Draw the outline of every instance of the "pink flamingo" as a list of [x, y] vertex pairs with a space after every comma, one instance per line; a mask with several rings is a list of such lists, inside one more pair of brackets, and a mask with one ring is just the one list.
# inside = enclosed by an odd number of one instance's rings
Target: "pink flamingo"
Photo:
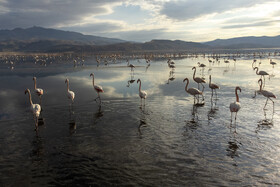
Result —
[[264, 80], [264, 85], [265, 83], [265, 76], [268, 75], [270, 75], [265, 71], [259, 71], [258, 67], [254, 67], [254, 70], [256, 70], [256, 74], [259, 75], [261, 75], [261, 79], [263, 76]]
[[190, 94], [194, 96], [194, 104], [195, 102], [195, 97], [197, 100], [198, 102], [198, 100], [197, 96], [202, 95], [204, 101], [203, 91], [202, 93], [200, 90], [199, 90], [195, 88], [188, 88], [189, 80], [190, 79], [186, 78], [183, 80], [183, 82], [187, 81], [185, 88], [185, 91]]
[[199, 85], [200, 83], [203, 87], [202, 92], [204, 91], [204, 85], [201, 83], [206, 83], [206, 82], [203, 78], [197, 77], [195, 77], [196, 69], [196, 67], [194, 67], [193, 66], [192, 71], [194, 68], [193, 79], [197, 84], [198, 82], [198, 88], [199, 90]]
[[240, 109], [241, 107], [241, 105], [239, 101], [239, 97], [237, 93], [237, 91], [238, 89], [241, 93], [241, 89], [240, 87], [236, 87], [235, 89], [236, 101], [232, 103], [231, 102], [229, 109], [230, 107], [231, 117], [231, 123], [232, 121], [232, 113], [234, 112], [236, 113], [235, 116], [235, 120], [236, 122], [237, 113]]
[[90, 76], [92, 76], [93, 80], [93, 86], [98, 95], [99, 96], [94, 100], [97, 101], [98, 97], [100, 102], [101, 104], [101, 99], [99, 94], [100, 92], [104, 92], [103, 88], [101, 86], [97, 85], [94, 84], [94, 73], [91, 73]]
[[267, 104], [268, 99], [270, 99], [272, 101], [273, 105], [273, 111], [274, 109], [274, 101], [270, 98], [276, 98], [276, 97], [272, 92], [265, 90], [262, 89], [262, 79], [260, 79], [259, 78], [258, 83], [260, 83], [260, 88], [259, 92], [264, 96], [267, 98], [265, 105], [263, 109], [265, 109], [265, 108]]
[[38, 126], [38, 120], [41, 110], [41, 106], [38, 104], [33, 104], [31, 97], [31, 94], [29, 89], [26, 89], [25, 91], [25, 95], [27, 92], [29, 95], [29, 101], [31, 106], [30, 107], [31, 110], [33, 114], [35, 122], [35, 130], [37, 130]]
[[211, 88], [212, 92], [212, 97], [213, 95], [213, 90], [215, 90], [215, 94], [217, 98], [217, 96], [216, 89], [220, 89], [221, 88], [217, 85], [213, 83], [211, 83], [211, 74], [209, 77], [209, 88]]

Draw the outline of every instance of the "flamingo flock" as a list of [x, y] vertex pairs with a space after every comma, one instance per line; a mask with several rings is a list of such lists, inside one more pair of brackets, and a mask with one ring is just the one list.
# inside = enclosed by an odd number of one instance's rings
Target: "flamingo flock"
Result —
[[[205, 86], [202, 84], [206, 83], [205, 78], [196, 76], [196, 66], [192, 67], [193, 73], [193, 79], [197, 84], [199, 88], [192, 88], [188, 87], [190, 82], [188, 78], [184, 78], [183, 82], [186, 82], [185, 89], [186, 92], [194, 97], [194, 104], [204, 104], [199, 102], [199, 97], [201, 96], [204, 102], [204, 97], [203, 93]], [[40, 104], [33, 104], [30, 90], [28, 89], [25, 90], [25, 94], [28, 93], [29, 97], [29, 101], [31, 110], [33, 114], [35, 123], [35, 129], [38, 130], [38, 119], [40, 115], [41, 109], [41, 98], [44, 93], [43, 89], [37, 87], [37, 78], [33, 76], [34, 86], [34, 92], [40, 99]], [[262, 95], [267, 98], [266, 102], [263, 109], [265, 109], [267, 105], [269, 99], [273, 104], [273, 112], [274, 110], [274, 101], [271, 99], [277, 97], [271, 92], [264, 89], [265, 76], [270, 75], [264, 71], [259, 71], [259, 68], [255, 66], [256, 60], [254, 60], [252, 64], [253, 69], [256, 70], [256, 74], [262, 76], [258, 81], [260, 88], [255, 92]], [[241, 88], [237, 85], [235, 89], [235, 96], [237, 101], [230, 103], [229, 107], [231, 114], [231, 123], [232, 121], [233, 113], [236, 113], [234, 118], [236, 122], [237, 114], [241, 108], [241, 104], [239, 98], [238, 91], [241, 92]], [[101, 105], [101, 100], [100, 93], [104, 92], [102, 86], [95, 84], [95, 77], [93, 72], [91, 74], [93, 87], [98, 96], [94, 100], [97, 102], [98, 99]], [[74, 91], [70, 91], [69, 80], [68, 78], [64, 81], [67, 86], [67, 96], [72, 105], [74, 103], [75, 95]], [[209, 87], [212, 93], [211, 97], [213, 97], [214, 91], [217, 99], [217, 89], [220, 89], [220, 86], [212, 82], [212, 78], [209, 74]], [[141, 100], [141, 105], [143, 99], [146, 100], [147, 96], [147, 91], [141, 90], [142, 83], [139, 78], [136, 83], [139, 84], [139, 96]], [[170, 59], [166, 62], [168, 63], [168, 67], [174, 69], [176, 64]], [[133, 71], [134, 65], [130, 64], [127, 59], [127, 66], [131, 68], [131, 71]], [[270, 64], [272, 64], [274, 69], [275, 62], [270, 59]], [[199, 67], [206, 67], [204, 64], [198, 63]], [[200, 91], [200, 83], [203, 88]], [[226, 59], [224, 63], [229, 63]]]

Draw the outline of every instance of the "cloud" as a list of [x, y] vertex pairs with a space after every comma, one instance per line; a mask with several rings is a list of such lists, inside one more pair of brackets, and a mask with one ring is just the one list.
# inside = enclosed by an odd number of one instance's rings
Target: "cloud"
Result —
[[236, 9], [250, 7], [263, 2], [260, 0], [223, 0], [224, 1], [216, 0], [188, 0], [186, 1], [180, 0], [178, 1], [170, 1], [165, 3], [162, 8], [160, 12], [162, 14], [168, 17], [169, 18], [182, 21], [197, 18], [206, 15], [216, 13], [220, 13]]
[[268, 26], [274, 25], [275, 24], [280, 22], [278, 21], [262, 21], [260, 22], [251, 23], [243, 24], [237, 24], [224, 26], [221, 28], [226, 29], [231, 29], [240, 28], [253, 27]]
[[110, 6], [113, 6], [115, 4], [119, 4], [119, 1], [113, 0], [97, 0], [93, 1], [89, 0], [78, 1], [74, 0], [62, 1], [51, 0], [47, 1], [25, 0], [8, 0], [10, 1], [0, 2], [1, 9], [6, 10], [1, 14], [0, 19], [1, 24], [0, 27], [6, 29], [11, 29], [17, 27], [21, 27], [26, 28], [35, 25], [47, 27], [53, 27], [59, 25], [75, 24], [82, 21], [87, 17], [91, 17], [102, 14], [111, 12]]

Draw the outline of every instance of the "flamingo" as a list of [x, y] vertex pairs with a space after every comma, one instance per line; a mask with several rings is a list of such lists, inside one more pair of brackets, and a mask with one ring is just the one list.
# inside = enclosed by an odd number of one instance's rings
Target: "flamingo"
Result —
[[239, 102], [239, 97], [237, 93], [237, 91], [238, 89], [241, 93], [241, 88], [237, 86], [235, 89], [236, 101], [236, 102], [231, 103], [229, 109], [230, 107], [231, 117], [231, 123], [232, 121], [232, 113], [234, 112], [236, 113], [235, 116], [235, 120], [236, 122], [237, 112], [239, 111], [241, 107], [241, 104]]
[[198, 62], [197, 65], [198, 63], [198, 67], [202, 67], [202, 68], [206, 67], [206, 65], [202, 63]]
[[41, 97], [43, 94], [43, 89], [39, 88], [37, 88], [36, 83], [36, 77], [33, 77], [34, 83], [34, 91], [40, 98], [41, 101]]
[[[147, 92], [142, 90], [141, 89], [141, 81], [139, 78], [137, 81], [137, 85], [140, 81], [139, 88], [139, 95], [141, 99], [141, 103], [142, 103], [142, 99], [147, 99], [146, 98], [147, 96]], [[144, 100], [144, 101], [145, 101], [146, 100]]]
[[100, 92], [104, 92], [103, 88], [101, 86], [97, 85], [94, 84], [94, 73], [92, 73], [89, 75], [93, 77], [93, 86], [98, 95], [99, 96], [94, 100], [96, 101], [98, 97], [99, 99], [101, 103], [101, 99], [99, 94]]
[[270, 59], [270, 63], [273, 67], [274, 69], [274, 65], [278, 64], [277, 63], [272, 61], [272, 59]]
[[259, 71], [258, 67], [254, 67], [254, 70], [256, 70], [256, 74], [258, 75], [262, 75], [260, 76], [264, 78], [264, 85], [265, 83], [265, 77], [263, 76], [268, 75], [270, 75], [265, 71]]
[[41, 106], [38, 104], [33, 104], [31, 97], [31, 94], [29, 89], [26, 89], [25, 91], [25, 95], [27, 92], [29, 95], [29, 101], [31, 106], [30, 107], [31, 110], [33, 114], [35, 122], [35, 130], [37, 130], [38, 126], [38, 120], [41, 110]]
[[184, 82], [187, 81], [185, 88], [185, 91], [190, 94], [194, 96], [194, 102], [196, 97], [197, 101], [198, 99], [196, 96], [202, 95], [204, 101], [204, 99], [203, 92], [195, 88], [188, 88], [189, 80], [190, 79], [186, 78], [182, 81]]
[[201, 83], [206, 83], [206, 82], [203, 78], [197, 77], [195, 77], [196, 69], [196, 67], [193, 67], [192, 70], [194, 69], [193, 80], [198, 84], [198, 88], [199, 90], [199, 85], [200, 83], [203, 87], [202, 93], [204, 89], [204, 85]]
[[66, 78], [65, 83], [67, 83], [67, 93], [68, 99], [71, 99], [72, 103], [74, 102], [75, 94], [74, 92], [69, 90], [69, 79], [67, 79]]
[[212, 92], [212, 97], [213, 95], [213, 90], [215, 90], [216, 98], [217, 96], [216, 89], [220, 89], [221, 88], [217, 85], [213, 83], [211, 83], [211, 74], [209, 77], [209, 88], [211, 88]]
[[130, 64], [128, 58], [127, 61], [127, 66], [131, 68], [131, 72], [132, 71], [134, 70], [132, 69], [136, 67], [132, 64]]
[[258, 83], [260, 83], [260, 88], [259, 92], [264, 96], [267, 98], [265, 105], [263, 109], [265, 109], [265, 108], [267, 104], [268, 99], [270, 99], [272, 101], [273, 105], [273, 110], [274, 108], [274, 101], [270, 98], [275, 98], [276, 100], [276, 97], [272, 92], [265, 90], [262, 89], [262, 79], [260, 79], [259, 78]]

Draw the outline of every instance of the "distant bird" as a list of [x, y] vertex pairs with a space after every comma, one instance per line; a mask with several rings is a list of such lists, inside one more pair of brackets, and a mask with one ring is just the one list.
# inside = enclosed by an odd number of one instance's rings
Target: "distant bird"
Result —
[[268, 99], [270, 99], [272, 101], [273, 105], [273, 110], [274, 108], [274, 101], [270, 98], [275, 98], [276, 100], [276, 97], [272, 92], [265, 90], [262, 89], [262, 79], [260, 79], [259, 78], [258, 83], [260, 83], [260, 88], [259, 92], [264, 96], [267, 98], [265, 105], [263, 109], [265, 109], [265, 108], [267, 104]]
[[268, 75], [270, 75], [265, 71], [259, 71], [258, 67], [254, 67], [254, 70], [256, 70], [256, 74], [258, 75], [262, 75], [260, 76], [264, 78], [264, 84], [265, 82], [265, 76]]
[[29, 89], [26, 89], [25, 91], [25, 95], [27, 92], [29, 95], [29, 101], [31, 106], [30, 107], [31, 110], [33, 114], [35, 122], [35, 130], [37, 130], [38, 126], [38, 120], [41, 110], [41, 106], [38, 104], [33, 104], [31, 97], [31, 94]]
[[172, 62], [170, 58], [167, 62], [168, 63], [168, 67], [174, 69], [175, 67], [175, 63], [173, 61]]
[[187, 81], [185, 88], [185, 91], [193, 96], [194, 96], [194, 100], [196, 98], [198, 102], [198, 97], [197, 96], [201, 95], [203, 97], [203, 101], [204, 99], [203, 92], [195, 88], [188, 88], [189, 80], [190, 79], [186, 78], [183, 80], [183, 82]]
[[147, 95], [147, 92], [142, 90], [141, 89], [141, 81], [139, 78], [137, 81], [137, 85], [140, 81], [139, 88], [139, 95], [141, 99], [141, 103], [142, 101], [142, 99], [146, 99]]
[[127, 66], [131, 68], [131, 72], [132, 71], [134, 70], [132, 69], [136, 67], [132, 64], [130, 64], [128, 58], [127, 61]]
[[69, 79], [67, 79], [66, 78], [65, 83], [67, 83], [67, 93], [68, 99], [70, 99], [72, 103], [74, 102], [75, 94], [74, 92], [69, 90]]
[[198, 84], [198, 88], [199, 90], [199, 85], [200, 83], [203, 87], [202, 93], [204, 89], [204, 85], [201, 83], [206, 83], [206, 82], [203, 78], [197, 77], [195, 77], [196, 69], [196, 67], [193, 67], [192, 70], [194, 70], [193, 76], [193, 80]]
[[232, 121], [232, 113], [234, 112], [236, 113], [235, 116], [235, 120], [236, 122], [237, 112], [239, 111], [241, 107], [241, 104], [239, 102], [239, 97], [237, 91], [238, 89], [241, 93], [241, 89], [240, 87], [236, 87], [235, 89], [236, 101], [232, 103], [231, 102], [229, 109], [230, 107], [231, 117], [231, 123]]
[[278, 64], [277, 63], [272, 61], [272, 59], [270, 59], [270, 63], [273, 67], [274, 69], [274, 65]]
[[198, 64], [197, 62], [198, 66], [203, 68], [207, 66], [206, 65], [202, 63], [198, 62]]
[[36, 81], [36, 77], [33, 77], [34, 85], [34, 91], [40, 98], [41, 100], [41, 96], [43, 95], [43, 89], [39, 88], [37, 88]]
[[92, 76], [93, 80], [93, 86], [98, 95], [98, 97], [94, 100], [96, 101], [99, 97], [99, 99], [101, 103], [101, 99], [99, 94], [100, 92], [104, 92], [103, 88], [101, 86], [97, 85], [94, 84], [94, 73], [91, 73], [90, 76]]
[[215, 90], [215, 94], [217, 98], [217, 96], [216, 89], [220, 89], [221, 88], [217, 85], [213, 83], [211, 83], [211, 75], [209, 75], [209, 88], [211, 88], [212, 92], [212, 97], [213, 95], [213, 90]]

